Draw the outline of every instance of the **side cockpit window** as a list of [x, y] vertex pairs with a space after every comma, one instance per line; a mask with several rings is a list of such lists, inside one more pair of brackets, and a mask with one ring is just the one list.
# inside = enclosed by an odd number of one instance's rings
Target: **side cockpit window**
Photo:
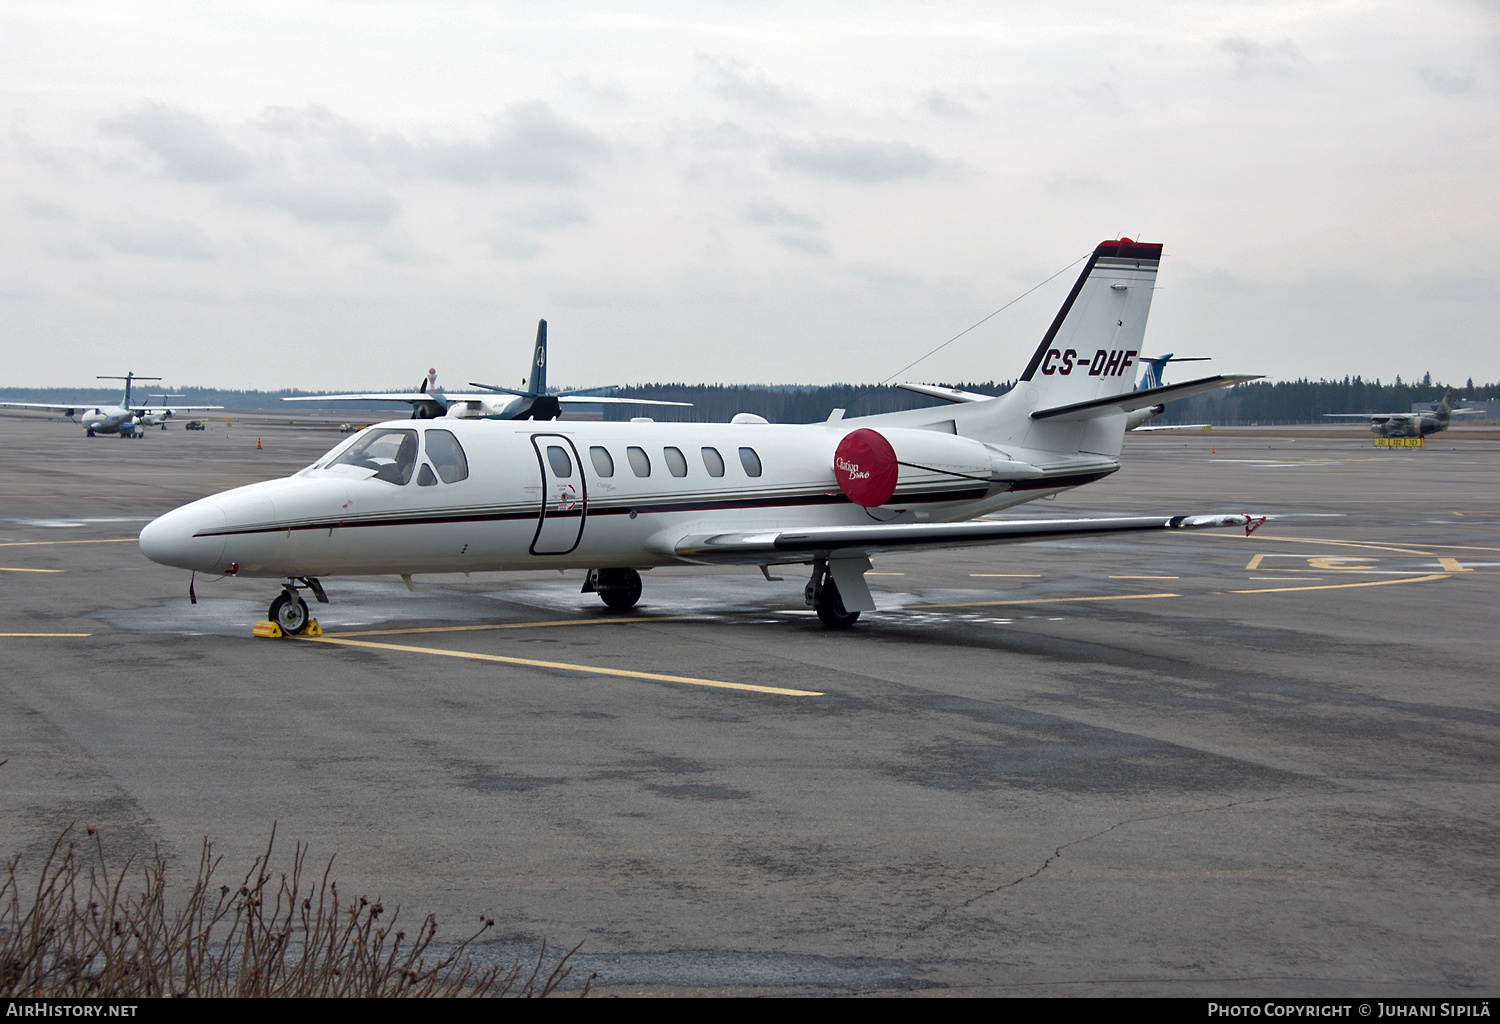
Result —
[[410, 481], [417, 461], [418, 439], [416, 430], [387, 428], [372, 431], [358, 440], [328, 465], [344, 464], [374, 470], [374, 478], [403, 486]]
[[455, 435], [448, 430], [431, 428], [425, 431], [426, 451], [427, 457], [440, 480], [444, 483], [454, 483], [465, 479], [470, 475], [465, 454]]

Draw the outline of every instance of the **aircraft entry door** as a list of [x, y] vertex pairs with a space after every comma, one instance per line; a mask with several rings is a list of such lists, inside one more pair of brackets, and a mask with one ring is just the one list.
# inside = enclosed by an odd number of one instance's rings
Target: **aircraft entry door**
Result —
[[537, 529], [529, 552], [535, 555], [556, 555], [569, 553], [578, 546], [585, 523], [587, 496], [581, 461], [571, 439], [559, 434], [534, 434], [532, 438], [542, 478], [542, 496]]

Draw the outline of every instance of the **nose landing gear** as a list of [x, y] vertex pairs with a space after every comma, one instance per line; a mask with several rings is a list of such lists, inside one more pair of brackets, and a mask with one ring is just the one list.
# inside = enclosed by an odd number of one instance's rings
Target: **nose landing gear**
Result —
[[580, 592], [596, 592], [608, 607], [617, 611], [627, 610], [637, 604], [642, 592], [642, 583], [638, 572], [633, 569], [591, 569]]
[[328, 603], [328, 599], [318, 578], [307, 577], [289, 579], [282, 592], [270, 605], [267, 618], [278, 625], [284, 635], [298, 635], [309, 629], [309, 623], [315, 623], [311, 616], [307, 605], [297, 591], [303, 587], [311, 591], [319, 603]]

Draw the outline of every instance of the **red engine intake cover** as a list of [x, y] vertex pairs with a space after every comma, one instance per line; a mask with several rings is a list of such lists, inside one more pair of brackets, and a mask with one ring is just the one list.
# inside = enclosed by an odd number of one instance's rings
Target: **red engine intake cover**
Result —
[[860, 428], [845, 436], [836, 449], [834, 459], [835, 477], [842, 491], [855, 503], [865, 507], [875, 507], [887, 503], [894, 493], [899, 473], [895, 451], [887, 440], [879, 433], [869, 428]]

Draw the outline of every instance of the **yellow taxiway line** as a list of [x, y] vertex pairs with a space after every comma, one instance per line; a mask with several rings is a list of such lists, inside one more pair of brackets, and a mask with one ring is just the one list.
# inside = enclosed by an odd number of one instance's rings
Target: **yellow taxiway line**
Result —
[[26, 568], [0, 567], [0, 572], [19, 572], [42, 573], [60, 573], [66, 570], [50, 569]]
[[988, 606], [1045, 604], [1055, 603], [1176, 598], [1183, 596], [1175, 593], [1158, 593], [1156, 594], [1137, 594], [1031, 599], [988, 601], [903, 606], [899, 610], [933, 609]]
[[822, 692], [765, 686], [612, 668], [432, 648], [354, 640], [325, 636], [304, 638], [309, 643], [324, 643], [401, 652], [443, 656], [597, 675], [606, 675], [662, 682], [790, 696], [821, 696]]
[[7, 632], [0, 633], [0, 637], [31, 637], [36, 638], [59, 637], [88, 637], [92, 635], [91, 633], [59, 633], [29, 632]]
[[137, 537], [124, 538], [81, 540], [35, 541], [27, 542], [0, 542], [0, 547], [29, 546], [41, 546], [71, 544], [97, 544], [108, 543], [137, 542]]
[[1356, 583], [1336, 584], [1326, 584], [1315, 586], [1304, 586], [1230, 591], [1237, 594], [1268, 593], [1293, 591], [1339, 589], [1392, 585], [1396, 584], [1425, 582], [1451, 578], [1446, 574], [1435, 574], [1418, 577]]
[[477, 631], [573, 626], [630, 624], [634, 623], [690, 621], [703, 618], [702, 614], [677, 616], [638, 616], [500, 623], [476, 624], [455, 626], [423, 627], [345, 631], [325, 634], [325, 637], [348, 637]]

